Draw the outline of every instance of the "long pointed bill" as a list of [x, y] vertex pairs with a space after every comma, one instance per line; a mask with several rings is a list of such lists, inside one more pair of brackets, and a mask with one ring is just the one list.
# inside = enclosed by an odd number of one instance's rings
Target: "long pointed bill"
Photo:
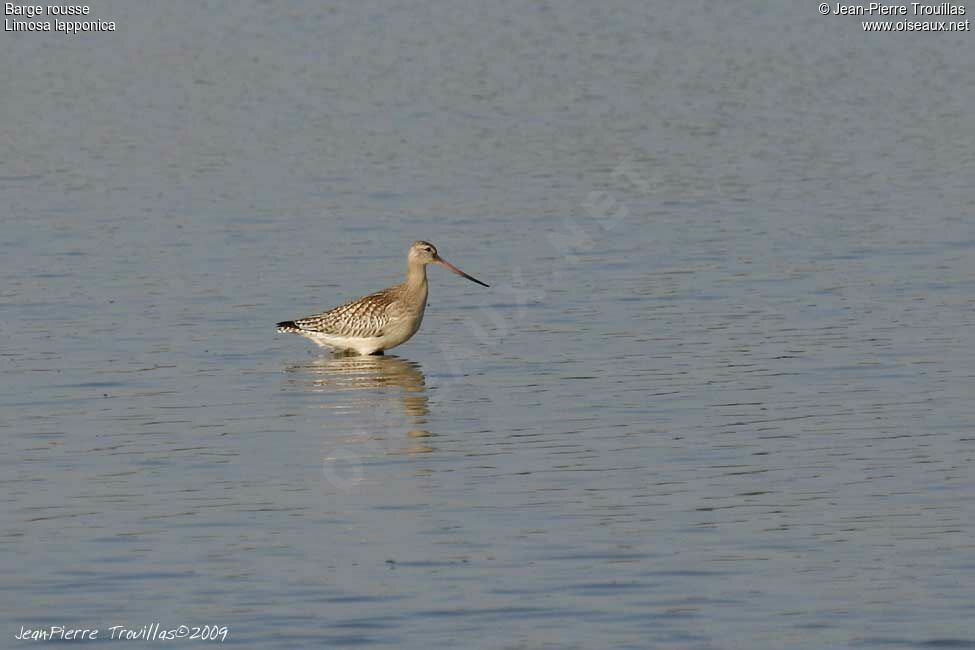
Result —
[[485, 287], [491, 286], [465, 273], [458, 268], [443, 259], [438, 257], [434, 262], [450, 270], [456, 274], [469, 280]]

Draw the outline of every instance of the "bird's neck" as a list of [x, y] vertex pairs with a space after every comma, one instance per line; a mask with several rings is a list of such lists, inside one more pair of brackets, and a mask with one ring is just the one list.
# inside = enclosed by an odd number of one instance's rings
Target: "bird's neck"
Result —
[[408, 264], [405, 284], [408, 291], [413, 292], [425, 292], [427, 287], [426, 266], [423, 264]]

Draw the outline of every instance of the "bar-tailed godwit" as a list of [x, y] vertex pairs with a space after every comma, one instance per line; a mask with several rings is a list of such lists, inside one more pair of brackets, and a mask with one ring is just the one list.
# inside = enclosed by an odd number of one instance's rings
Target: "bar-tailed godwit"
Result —
[[431, 263], [440, 265], [459, 275], [483, 286], [488, 285], [465, 273], [439, 256], [436, 248], [426, 241], [415, 241], [408, 252], [406, 280], [401, 283], [316, 315], [277, 323], [278, 332], [297, 334], [308, 338], [320, 346], [343, 352], [365, 355], [382, 353], [409, 340], [419, 328], [423, 317], [428, 294], [426, 266]]

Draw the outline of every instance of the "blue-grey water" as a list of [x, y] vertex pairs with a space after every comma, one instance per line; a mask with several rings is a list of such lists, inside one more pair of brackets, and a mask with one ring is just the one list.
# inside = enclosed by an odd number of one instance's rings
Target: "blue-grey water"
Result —
[[[243, 647], [803, 649], [975, 647], [975, 192], [975, 38], [968, 32], [864, 34], [856, 16], [825, 16], [808, 2], [316, 2], [91, 0], [91, 18], [116, 21], [117, 31], [81, 35], [0, 32], [0, 623], [0, 647], [22, 647], [21, 626], [99, 628], [214, 624], [230, 628], [225, 644]], [[492, 285], [488, 290], [432, 267], [430, 304], [419, 335], [384, 358], [330, 358], [299, 337], [275, 334], [275, 321], [302, 316], [400, 281], [409, 242], [422, 238], [436, 243], [444, 257]]]

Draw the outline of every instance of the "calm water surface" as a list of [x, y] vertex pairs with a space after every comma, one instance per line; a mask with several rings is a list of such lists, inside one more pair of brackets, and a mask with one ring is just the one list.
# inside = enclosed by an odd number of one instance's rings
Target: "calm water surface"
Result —
[[[975, 426], [974, 51], [970, 34], [863, 34], [854, 18], [820, 15], [809, 3], [405, 3], [129, 2], [96, 0], [92, 16], [119, 23], [116, 34], [5, 34], [1, 37], [3, 154], [0, 158], [0, 371], [0, 647], [22, 647], [12, 638], [22, 626], [228, 625], [228, 644], [251, 647], [542, 648], [975, 648]], [[487, 290], [433, 268], [426, 320], [418, 336], [385, 358], [332, 358], [272, 326], [399, 281], [411, 240], [435, 241], [444, 256], [493, 286]]]

